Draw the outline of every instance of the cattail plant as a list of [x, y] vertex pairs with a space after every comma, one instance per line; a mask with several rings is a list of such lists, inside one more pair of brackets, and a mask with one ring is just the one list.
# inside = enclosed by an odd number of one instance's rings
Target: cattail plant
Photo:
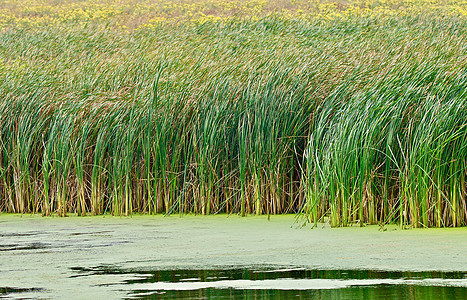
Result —
[[263, 214], [301, 213], [311, 222], [328, 222], [333, 226], [394, 223], [415, 227], [450, 227], [467, 225], [467, 45], [466, 18], [451, 16], [442, 19], [428, 13], [415, 16], [393, 16], [381, 19], [363, 16], [325, 21], [318, 18], [298, 19], [273, 16], [256, 19], [240, 18], [196, 24], [161, 24], [128, 32], [99, 24], [50, 26], [44, 25], [29, 29], [12, 28], [0, 31], [0, 212], [18, 213], [100, 215], [218, 213]]

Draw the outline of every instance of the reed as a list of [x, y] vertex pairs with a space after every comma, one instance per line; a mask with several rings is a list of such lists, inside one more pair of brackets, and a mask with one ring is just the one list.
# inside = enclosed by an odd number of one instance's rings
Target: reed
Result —
[[328, 20], [274, 16], [259, 18], [240, 18], [194, 23], [164, 24], [127, 31], [97, 23], [82, 25], [71, 23], [58, 26], [8, 27], [0, 31], [0, 147], [0, 212], [56, 214], [103, 214], [126, 215], [137, 213], [215, 214], [220, 213], [259, 214], [302, 213], [312, 222], [329, 221], [332, 226], [397, 223], [402, 226], [425, 227], [464, 226], [467, 222], [467, 60], [466, 21], [465, 17], [423, 13], [417, 16], [392, 16], [384, 18], [365, 16]]

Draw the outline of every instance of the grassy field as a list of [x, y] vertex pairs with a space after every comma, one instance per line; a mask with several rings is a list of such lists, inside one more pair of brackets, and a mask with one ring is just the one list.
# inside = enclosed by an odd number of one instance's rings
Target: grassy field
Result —
[[390, 1], [220, 1], [216, 0], [134, 1], [31, 1], [12, 0], [0, 2], [0, 211], [65, 215], [70, 214], [199, 213], [273, 214], [301, 211], [311, 222], [328, 221], [334, 226], [397, 223], [403, 226], [424, 227], [462, 226], [467, 221], [467, 1], [394, 0]]

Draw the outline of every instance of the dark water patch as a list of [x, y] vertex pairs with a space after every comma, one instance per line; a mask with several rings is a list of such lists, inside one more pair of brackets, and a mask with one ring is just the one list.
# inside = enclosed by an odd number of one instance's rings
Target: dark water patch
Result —
[[111, 265], [99, 265], [101, 266], [91, 267], [71, 267], [70, 269], [76, 273], [77, 274], [69, 276], [70, 278], [87, 276], [98, 275], [107, 275], [126, 274], [131, 273], [127, 271], [116, 267]]
[[42, 234], [44, 234], [44, 232], [34, 231], [32, 232], [14, 233], [0, 233], [0, 237], [21, 237], [30, 236], [34, 236]]
[[118, 241], [105, 243], [95, 244], [87, 244], [82, 246], [85, 248], [94, 248], [105, 247], [109, 247], [117, 245], [132, 243], [130, 241], [126, 241], [126, 240], [124, 241]]
[[68, 234], [72, 236], [89, 235], [100, 235], [110, 233], [114, 232], [113, 231], [107, 230], [102, 230], [104, 231], [87, 232], [75, 232]]
[[161, 281], [173, 282], [188, 281], [192, 281], [196, 278], [199, 281], [207, 282], [221, 279], [238, 280], [242, 279], [255, 280], [282, 279], [286, 278], [291, 279], [338, 279], [342, 280], [351, 279], [430, 279], [438, 278], [443, 279], [467, 279], [467, 272], [452, 272], [430, 271], [421, 272], [399, 271], [361, 270], [324, 270], [300, 268], [275, 268], [253, 267], [245, 269], [241, 268], [209, 269], [199, 269], [155, 270], [128, 268], [124, 269], [114, 265], [102, 265], [98, 266], [84, 268], [78, 266], [71, 269], [78, 272], [90, 272], [93, 274], [137, 274], [152, 275], [144, 281], [139, 280], [135, 281], [129, 281], [128, 284], [135, 283]]
[[48, 250], [55, 249], [59, 249], [62, 251], [68, 251], [67, 248], [77, 249], [82, 250], [95, 248], [110, 247], [118, 245], [130, 243], [130, 241], [113, 241], [101, 243], [95, 243], [93, 239], [84, 239], [74, 240], [72, 239], [66, 242], [58, 242], [56, 241], [53, 243], [33, 242], [29, 243], [25, 242], [21, 243], [16, 243], [0, 244], [0, 252], [12, 251], [16, 251], [21, 250], [21, 251], [32, 250], [42, 250], [46, 249]]
[[50, 248], [50, 244], [38, 242], [32, 242], [34, 243], [14, 244], [4, 244], [0, 245], [0, 251], [6, 251], [25, 250], [32, 250], [45, 249]]
[[77, 267], [71, 269], [79, 276], [131, 274], [136, 276], [132, 279], [126, 280], [121, 284], [123, 289], [131, 291], [127, 294], [129, 299], [218, 299], [257, 298], [330, 299], [401, 299], [405, 298], [420, 299], [467, 299], [467, 272], [440, 272], [436, 271], [422, 272], [393, 272], [369, 270], [313, 270], [302, 268], [271, 268], [257, 267], [241, 269], [237, 268], [202, 270], [185, 269], [173, 270], [156, 270], [124, 269], [111, 265], [103, 265], [94, 267], [85, 268]]
[[133, 243], [129, 241], [123, 241], [107, 242], [95, 243], [97, 242], [93, 239], [89, 239], [85, 238], [86, 239], [82, 239], [70, 240], [67, 244], [60, 245], [62, 249], [63, 248], [67, 247], [78, 250], [82, 250], [98, 248], [102, 248], [115, 246], [124, 244]]
[[0, 298], [5, 298], [5, 296], [6, 296], [17, 293], [25, 293], [40, 292], [44, 290], [41, 288], [27, 288], [9, 287], [1, 287], [0, 285]]

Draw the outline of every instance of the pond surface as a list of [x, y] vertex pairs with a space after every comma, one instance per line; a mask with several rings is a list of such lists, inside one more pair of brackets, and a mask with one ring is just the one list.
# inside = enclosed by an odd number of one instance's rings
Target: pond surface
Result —
[[281, 299], [285, 298], [308, 299], [453, 299], [467, 299], [467, 273], [461, 272], [389, 272], [365, 270], [308, 270], [303, 268], [263, 269], [173, 270], [142, 272], [135, 270], [126, 271], [117, 268], [103, 266], [92, 268], [73, 268], [82, 276], [91, 276], [97, 274], [122, 274], [128, 272], [134, 274], [138, 274], [141, 278], [129, 279], [118, 285], [124, 285], [128, 293], [127, 299], [207, 299], [212, 298], [221, 299], [268, 298]]
[[421, 229], [401, 230], [397, 227], [388, 227], [383, 231], [377, 226], [341, 228], [331, 229], [326, 224], [313, 229], [295, 222], [294, 216], [273, 216], [269, 222], [266, 217], [207, 216], [166, 217], [158, 216], [140, 216], [129, 218], [103, 217], [44, 218], [36, 216], [0, 215], [0, 298], [92, 299], [174, 299], [205, 299], [209, 298], [224, 299], [290, 298], [313, 299], [467, 299], [467, 228], [441, 229]]

